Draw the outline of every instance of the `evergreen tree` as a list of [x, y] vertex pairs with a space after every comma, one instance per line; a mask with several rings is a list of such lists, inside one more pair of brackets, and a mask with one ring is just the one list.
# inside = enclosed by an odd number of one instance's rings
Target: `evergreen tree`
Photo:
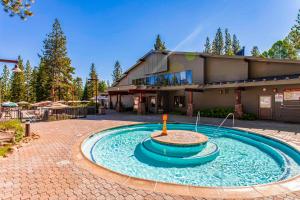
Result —
[[4, 65], [3, 71], [1, 77], [1, 100], [0, 104], [2, 102], [9, 101], [10, 99], [10, 76], [9, 67], [8, 69], [7, 65]]
[[83, 83], [81, 78], [80, 77], [76, 77], [73, 81], [73, 98], [71, 99], [76, 100], [81, 100], [83, 95]]
[[212, 46], [212, 54], [219, 55], [223, 55], [224, 47], [224, 43], [223, 36], [221, 28], [218, 28], [217, 32], [214, 39]]
[[290, 40], [295, 49], [300, 49], [300, 10], [299, 10], [296, 21], [296, 24], [291, 28], [291, 32], [289, 34], [287, 38]]
[[211, 52], [211, 46], [209, 37], [207, 37], [206, 40], [204, 47], [204, 53], [206, 53], [210, 54]]
[[53, 78], [48, 74], [50, 70], [49, 69], [46, 65], [43, 58], [42, 57], [37, 71], [36, 86], [36, 97], [37, 101], [40, 101], [51, 100], [51, 88], [52, 88], [51, 84], [51, 80], [49, 79]]
[[89, 100], [88, 97], [88, 85], [86, 80], [83, 91], [82, 98], [81, 100]]
[[260, 55], [260, 54], [259, 50], [257, 46], [254, 46], [251, 51], [251, 55], [254, 57], [259, 57]]
[[18, 60], [18, 65], [22, 72], [14, 73], [12, 73], [11, 84], [11, 101], [16, 102], [24, 101], [26, 100], [25, 97], [26, 97], [25, 95], [26, 91], [25, 86], [25, 81], [24, 70], [23, 61], [21, 57], [19, 55]]
[[225, 55], [229, 55], [230, 56], [234, 55], [232, 47], [232, 43], [231, 36], [228, 30], [229, 29], [225, 29], [225, 45], [224, 49], [225, 51]]
[[158, 51], [162, 51], [166, 50], [165, 43], [166, 42], [162, 42], [162, 41], [159, 34], [158, 34], [156, 38], [156, 41], [154, 45], [154, 50]]
[[96, 93], [98, 87], [97, 86], [98, 82], [99, 84], [98, 76], [96, 70], [95, 64], [93, 63], [92, 62], [90, 69], [89, 77], [90, 81], [89, 79], [87, 87], [87, 92], [88, 96], [87, 94], [88, 99], [92, 98], [92, 97], [96, 96], [97, 91]]
[[32, 71], [31, 75], [30, 84], [31, 89], [30, 98], [30, 102], [36, 102], [37, 100], [37, 79], [38, 69], [35, 67]]
[[241, 49], [240, 43], [239, 40], [238, 40], [236, 35], [234, 33], [232, 41], [232, 49], [235, 56]]
[[56, 18], [52, 28], [51, 33], [47, 35], [47, 37], [44, 41], [43, 54], [42, 58], [45, 66], [44, 67], [45, 73], [52, 79], [48, 79], [49, 83], [46, 84], [51, 86], [51, 95], [46, 97], [48, 98], [51, 97], [51, 99], [56, 100], [67, 99], [70, 95], [72, 84], [72, 74], [74, 73], [74, 69], [71, 65], [71, 61], [67, 54], [66, 44], [67, 42], [66, 38], [59, 22]]
[[99, 91], [100, 92], [105, 92], [107, 89], [107, 85], [105, 81], [100, 81], [98, 85]]
[[31, 86], [32, 73], [32, 69], [29, 61], [27, 61], [26, 63], [25, 72], [24, 70], [25, 82], [25, 100], [28, 102], [32, 102], [32, 92], [33, 88]]
[[122, 74], [122, 69], [120, 64], [119, 61], [116, 61], [116, 62], [114, 66], [113, 74], [112, 75], [113, 83], [114, 83], [121, 78]]

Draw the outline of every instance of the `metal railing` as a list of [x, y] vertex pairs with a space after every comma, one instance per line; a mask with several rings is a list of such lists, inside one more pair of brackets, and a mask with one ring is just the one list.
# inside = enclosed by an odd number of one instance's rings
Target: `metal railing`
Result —
[[195, 131], [198, 132], [198, 125], [200, 121], [201, 117], [200, 111], [198, 111], [197, 116], [196, 122], [195, 125]]
[[215, 130], [213, 133], [214, 136], [219, 130], [221, 126], [222, 127], [226, 121], [231, 115], [233, 119], [232, 122], [232, 127], [236, 126], [235, 125], [235, 118], [234, 113], [229, 113], [226, 117]]

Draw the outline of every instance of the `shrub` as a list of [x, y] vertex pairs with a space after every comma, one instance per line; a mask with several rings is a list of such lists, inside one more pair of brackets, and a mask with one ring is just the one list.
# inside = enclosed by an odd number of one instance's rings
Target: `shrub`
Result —
[[24, 128], [21, 122], [17, 120], [12, 120], [8, 121], [0, 122], [0, 130], [11, 130], [15, 131], [15, 141], [17, 142], [21, 141], [22, 137], [23, 139], [24, 133]]
[[239, 119], [244, 120], [257, 120], [257, 116], [255, 114], [249, 113], [244, 113], [242, 117]]
[[200, 115], [204, 117], [209, 117], [222, 118], [226, 117], [229, 113], [233, 113], [234, 112], [234, 108], [230, 107], [225, 108], [219, 107], [215, 107], [217, 108], [212, 108], [208, 109], [200, 110]]

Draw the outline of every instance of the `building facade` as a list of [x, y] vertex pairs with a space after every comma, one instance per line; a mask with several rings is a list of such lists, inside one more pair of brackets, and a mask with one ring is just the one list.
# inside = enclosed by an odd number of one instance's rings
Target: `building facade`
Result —
[[220, 56], [201, 53], [189, 52], [150, 51], [146, 55], [139, 59], [137, 63], [125, 72], [121, 78], [109, 89], [110, 106], [118, 111], [133, 110], [140, 114], [149, 113], [154, 113], [183, 112], [190, 116], [197, 111], [209, 108], [222, 107], [234, 107], [237, 116], [241, 116], [244, 113], [250, 113], [254, 114], [261, 119], [300, 122], [300, 61], [267, 59], [254, 57], [242, 56]]

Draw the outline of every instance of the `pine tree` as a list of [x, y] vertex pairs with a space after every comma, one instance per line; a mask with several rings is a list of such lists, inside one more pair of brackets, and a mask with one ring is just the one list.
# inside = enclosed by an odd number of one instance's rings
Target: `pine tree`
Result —
[[225, 29], [225, 45], [224, 49], [225, 51], [225, 55], [229, 55], [230, 56], [234, 55], [232, 47], [232, 43], [231, 36], [228, 30], [229, 29]]
[[162, 42], [160, 35], [158, 34], [156, 38], [156, 41], [154, 45], [154, 50], [158, 51], [162, 51], [166, 50], [165, 43], [166, 42]]
[[89, 100], [88, 97], [88, 85], [86, 80], [84, 87], [82, 96], [81, 100]]
[[22, 72], [14, 73], [12, 73], [11, 84], [11, 101], [16, 102], [24, 101], [26, 100], [25, 97], [26, 97], [25, 95], [26, 91], [25, 86], [25, 81], [24, 70], [23, 61], [21, 57], [19, 55], [18, 60], [18, 65]]
[[10, 99], [10, 73], [8, 68], [7, 65], [4, 65], [2, 74], [1, 75], [1, 98], [0, 103], [2, 102], [9, 101]]
[[251, 51], [251, 55], [254, 57], [259, 57], [260, 55], [260, 54], [259, 50], [257, 46], [254, 46]]
[[207, 37], [206, 40], [204, 47], [204, 53], [206, 53], [210, 54], [211, 52], [211, 46], [209, 37]]
[[31, 75], [30, 84], [31, 89], [30, 102], [36, 102], [37, 100], [37, 90], [36, 92], [37, 86], [37, 79], [38, 69], [35, 67], [32, 71]]
[[217, 32], [214, 39], [212, 46], [212, 54], [219, 55], [223, 55], [224, 47], [224, 43], [223, 36], [221, 28], [218, 28]]
[[43, 61], [45, 65], [44, 69], [46, 70], [47, 75], [52, 78], [47, 81], [50, 81], [49, 85], [51, 85], [51, 99], [56, 100], [67, 99], [70, 95], [72, 84], [72, 74], [74, 73], [74, 69], [71, 65], [71, 61], [67, 54], [66, 44], [67, 42], [66, 37], [63, 32], [59, 21], [56, 18], [52, 28], [52, 32], [46, 36], [48, 37], [44, 40]]
[[98, 76], [96, 70], [95, 64], [93, 63], [92, 62], [90, 69], [89, 78], [90, 80], [88, 82], [87, 89], [88, 99], [92, 98], [92, 97], [96, 96], [98, 85], [97, 87], [98, 81], [99, 83]]
[[289, 34], [287, 38], [290, 40], [295, 49], [300, 49], [300, 11], [299, 9], [296, 21], [296, 24], [291, 28], [291, 32]]
[[114, 83], [121, 78], [122, 74], [122, 69], [120, 64], [119, 61], [116, 61], [116, 62], [114, 66], [113, 74], [112, 75], [113, 83]]
[[25, 98], [27, 102], [32, 102], [32, 89], [31, 85], [32, 73], [32, 69], [29, 61], [26, 62], [25, 72], [24, 70], [25, 82]]
[[99, 91], [99, 92], [103, 92], [102, 93], [106, 91], [107, 89], [107, 85], [105, 81], [100, 81], [98, 85]]
[[76, 77], [73, 81], [73, 98], [71, 99], [75, 100], [79, 100], [82, 99], [83, 93], [83, 85], [82, 78], [78, 77]]
[[234, 55], [236, 55], [241, 49], [241, 48], [239, 40], [238, 40], [236, 35], [234, 33], [232, 41], [232, 47]]
[[51, 87], [52, 89], [51, 82], [52, 82], [51, 79], [52, 78], [49, 74], [50, 70], [46, 65], [43, 58], [42, 57], [39, 66], [37, 70], [36, 87], [36, 97], [37, 101], [40, 101], [51, 100]]

